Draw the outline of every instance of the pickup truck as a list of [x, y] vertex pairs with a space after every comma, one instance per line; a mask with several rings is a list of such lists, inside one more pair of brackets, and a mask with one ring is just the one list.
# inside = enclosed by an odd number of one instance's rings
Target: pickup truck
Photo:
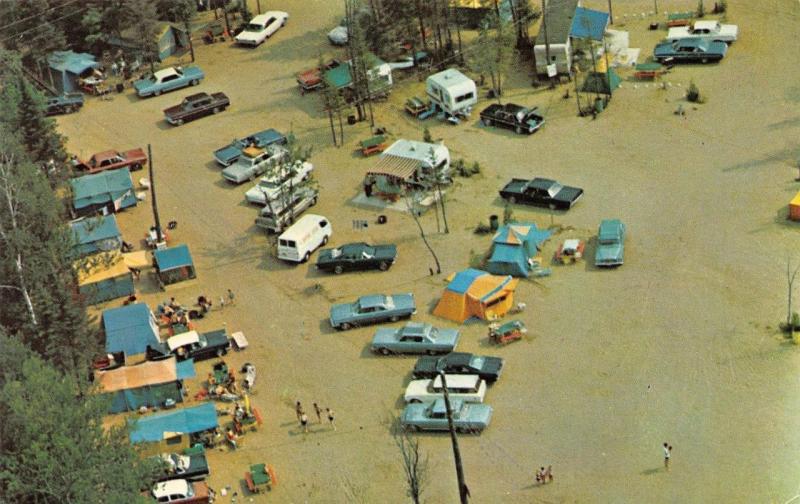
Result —
[[188, 96], [178, 105], [168, 108], [163, 111], [167, 122], [173, 125], [181, 125], [188, 122], [210, 114], [215, 114], [226, 109], [230, 103], [229, 99], [224, 93], [220, 92], [210, 94], [203, 92]]
[[290, 204], [284, 204], [282, 198], [278, 198], [271, 202], [260, 211], [260, 215], [255, 220], [256, 226], [265, 229], [267, 232], [280, 233], [302, 214], [305, 210], [317, 204], [318, 190], [308, 187], [304, 187], [299, 189], [289, 196], [291, 200]]
[[553, 180], [541, 178], [527, 179], [513, 178], [500, 192], [500, 196], [512, 204], [519, 203], [544, 207], [553, 207], [560, 210], [567, 210], [572, 207], [583, 194], [583, 189], [563, 185]]
[[729, 44], [737, 40], [738, 32], [738, 26], [731, 24], [722, 24], [718, 21], [712, 20], [710, 21], [696, 21], [690, 26], [673, 27], [669, 29], [666, 40], [671, 42], [682, 39], [693, 37], [697, 37], [719, 42], [724, 42]]

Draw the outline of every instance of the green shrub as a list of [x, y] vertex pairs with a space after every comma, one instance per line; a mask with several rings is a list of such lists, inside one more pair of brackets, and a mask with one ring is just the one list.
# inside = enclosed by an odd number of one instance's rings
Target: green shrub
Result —
[[687, 87], [686, 97], [689, 102], [698, 103], [703, 103], [700, 95], [700, 91], [697, 85], [691, 80], [688, 89]]
[[705, 14], [704, 4], [703, 0], [699, 0], [696, 11], [696, 14], [698, 18], [703, 18]]
[[478, 224], [474, 230], [474, 234], [481, 235], [492, 233], [492, 230], [490, 226], [485, 223], [481, 221]]
[[476, 174], [480, 174], [481, 172], [481, 167], [479, 163], [480, 162], [474, 161], [470, 169], [471, 174], [475, 175]]

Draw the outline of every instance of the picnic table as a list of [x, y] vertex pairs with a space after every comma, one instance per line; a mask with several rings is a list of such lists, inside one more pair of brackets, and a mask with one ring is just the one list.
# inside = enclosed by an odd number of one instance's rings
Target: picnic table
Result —
[[668, 15], [667, 20], [667, 27], [671, 27], [686, 26], [690, 25], [695, 17], [696, 13], [690, 11], [688, 12], [679, 12], [673, 13]]
[[645, 63], [641, 64], [636, 64], [634, 71], [634, 77], [637, 79], [655, 79], [661, 76], [666, 70], [664, 66], [659, 63]]
[[405, 106], [405, 110], [412, 116], [416, 117], [423, 113], [424, 111], [428, 109], [428, 104], [418, 97], [414, 96], [406, 100]]
[[277, 485], [277, 480], [275, 476], [274, 470], [271, 465], [263, 463], [258, 464], [254, 464], [250, 466], [250, 471], [245, 472], [245, 480], [249, 491], [253, 493], [260, 493], [261, 490], [265, 488], [271, 490], [273, 485]]
[[363, 156], [368, 156], [377, 153], [383, 152], [386, 147], [386, 138], [382, 135], [376, 135], [372, 137], [361, 141], [360, 144], [361, 152]]

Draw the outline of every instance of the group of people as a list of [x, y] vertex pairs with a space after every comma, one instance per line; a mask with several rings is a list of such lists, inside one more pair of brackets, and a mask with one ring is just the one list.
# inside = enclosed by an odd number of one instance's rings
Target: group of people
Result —
[[547, 469], [541, 467], [536, 473], [536, 483], [542, 485], [553, 481], [552, 466], [548, 465]]
[[229, 369], [223, 380], [217, 380], [212, 372], [209, 372], [207, 380], [209, 392], [213, 392], [217, 396], [221, 396], [227, 393], [234, 396], [239, 396], [240, 388], [237, 381], [234, 369]]
[[[296, 403], [296, 416], [304, 433], [309, 433], [308, 423], [309, 425], [309, 419], [299, 399]], [[329, 408], [325, 408], [325, 413], [328, 420], [334, 431], [336, 430], [335, 417], [333, 410]], [[318, 423], [322, 424], [322, 416], [323, 410], [315, 401], [313, 404], [314, 411], [318, 420]]]
[[173, 296], [168, 303], [161, 306], [161, 314], [167, 319], [170, 326], [178, 324], [181, 324], [187, 327], [189, 326], [189, 313], [178, 303]]

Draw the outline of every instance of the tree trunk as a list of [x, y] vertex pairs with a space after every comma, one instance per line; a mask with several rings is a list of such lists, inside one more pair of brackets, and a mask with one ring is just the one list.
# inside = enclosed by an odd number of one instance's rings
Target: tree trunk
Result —
[[340, 145], [343, 146], [344, 144], [343, 122], [341, 110], [340, 108], [337, 112], [338, 117], [340, 136], [339, 134]]
[[444, 371], [438, 371], [442, 381], [442, 386], [447, 417], [457, 475], [457, 479], [461, 504], [467, 504], [469, 493], [465, 481], [460, 451], [453, 421], [452, 411], [446, 383], [446, 379]]
[[441, 205], [443, 222], [444, 224], [445, 234], [449, 234], [449, 229], [446, 217], [445, 204], [444, 198], [441, 189], [441, 184], [437, 182], [436, 186], [439, 198], [439, 202]]
[[148, 162], [150, 182], [151, 201], [156, 231], [156, 246], [163, 241], [162, 236], [162, 229], [160, 223], [160, 219], [157, 204], [153, 167], [153, 160], [150, 143], [148, 146]]
[[333, 111], [331, 107], [328, 107], [328, 113], [330, 126], [332, 134], [332, 138], [334, 146], [338, 146], [337, 143], [337, 139], [334, 122], [333, 115]]
[[420, 34], [423, 46], [423, 50], [430, 53], [427, 41], [427, 37], [425, 31], [424, 16], [421, 4], [421, 0], [415, 0], [417, 14], [419, 25]]
[[420, 232], [420, 235], [426, 247], [434, 259], [436, 266], [436, 274], [441, 274], [441, 266], [438, 257], [428, 241], [420, 221], [413, 203], [413, 199], [406, 191], [405, 197], [408, 210], [417, 226]]
[[190, 24], [189, 20], [185, 20], [185, 27], [189, 44], [190, 54], [191, 58], [191, 62], [194, 63], [195, 61], [195, 55], [194, 51], [192, 38], [191, 33]]

